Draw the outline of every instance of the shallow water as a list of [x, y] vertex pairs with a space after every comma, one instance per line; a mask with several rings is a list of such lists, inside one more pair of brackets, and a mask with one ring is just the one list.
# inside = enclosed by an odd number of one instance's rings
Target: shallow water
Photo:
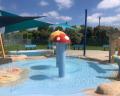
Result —
[[[71, 58], [66, 58], [65, 64], [66, 69], [66, 73], [64, 78], [58, 78], [58, 68], [56, 68], [56, 59], [54, 58], [50, 58], [41, 60], [37, 60], [25, 61], [11, 63], [11, 65], [16, 66], [18, 66], [22, 68], [26, 68], [29, 70], [29, 74], [27, 79], [19, 84], [15, 86], [5, 87], [0, 87], [0, 96], [57, 96], [55, 95], [62, 96], [84, 96], [82, 92], [84, 89], [91, 88], [95, 88], [100, 84], [106, 82], [110, 82], [110, 80], [105, 77], [108, 77], [118, 68], [114, 65], [108, 65], [98, 64], [97, 62], [93, 62], [76, 58], [73, 58], [69, 57]], [[8, 64], [5, 64], [0, 67], [6, 67], [10, 65]]]
[[42, 50], [25, 50], [21, 51], [9, 51], [9, 54], [12, 55], [20, 55], [33, 56], [40, 56], [50, 53], [50, 51]]

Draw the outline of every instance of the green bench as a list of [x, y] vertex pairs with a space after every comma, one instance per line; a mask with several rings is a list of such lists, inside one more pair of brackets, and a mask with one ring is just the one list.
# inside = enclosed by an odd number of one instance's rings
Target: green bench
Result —
[[109, 45], [104, 45], [102, 46], [104, 50], [104, 51], [109, 48]]
[[73, 45], [73, 49], [76, 50], [78, 50], [83, 49], [83, 45], [79, 45], [75, 44], [77, 45]]
[[25, 45], [25, 49], [34, 49], [38, 46], [31, 44], [29, 45]]

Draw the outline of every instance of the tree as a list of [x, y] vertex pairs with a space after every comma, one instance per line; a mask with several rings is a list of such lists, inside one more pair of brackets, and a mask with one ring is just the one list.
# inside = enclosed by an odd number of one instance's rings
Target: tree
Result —
[[72, 44], [80, 44], [83, 36], [83, 34], [78, 31], [76, 31], [72, 29], [67, 29], [66, 28], [65, 33], [70, 37]]
[[56, 31], [58, 30], [63, 31], [63, 28], [59, 26], [55, 28], [55, 32]]
[[108, 39], [109, 41], [107, 34], [106, 36], [107, 28], [106, 30], [103, 25], [103, 28], [101, 25], [100, 27], [98, 26], [94, 28], [94, 32], [96, 36], [96, 42], [98, 42], [98, 45], [103, 46], [101, 45], [108, 44]]

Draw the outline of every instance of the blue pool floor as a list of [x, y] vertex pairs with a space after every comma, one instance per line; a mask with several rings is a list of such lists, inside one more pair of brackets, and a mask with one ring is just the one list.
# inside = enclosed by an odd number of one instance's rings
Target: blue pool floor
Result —
[[117, 69], [117, 66], [113, 64], [100, 64], [96, 62], [84, 60], [77, 58], [67, 58], [65, 62], [66, 69], [66, 73], [64, 78], [58, 78], [58, 68], [56, 68], [56, 59], [54, 58], [47, 58], [49, 59], [35, 60], [26, 61], [16, 62], [12, 63], [3, 65], [0, 67], [7, 67], [10, 65], [28, 69], [29, 71], [29, 73], [27, 78], [25, 81], [18, 84], [14, 86], [4, 87], [0, 87], [0, 96], [57, 96], [55, 95], [62, 96], [85, 96], [85, 95], [82, 91], [86, 89], [93, 88], [95, 88], [102, 83], [108, 82], [112, 82], [110, 80], [105, 77], [107, 77], [111, 76]]

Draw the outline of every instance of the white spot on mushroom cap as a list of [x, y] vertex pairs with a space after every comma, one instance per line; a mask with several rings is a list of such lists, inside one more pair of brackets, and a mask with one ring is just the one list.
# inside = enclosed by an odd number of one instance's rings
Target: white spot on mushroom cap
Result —
[[69, 37], [67, 36], [64, 37], [66, 38], [64, 39], [69, 40]]
[[60, 37], [57, 37], [57, 41], [60, 41]]

